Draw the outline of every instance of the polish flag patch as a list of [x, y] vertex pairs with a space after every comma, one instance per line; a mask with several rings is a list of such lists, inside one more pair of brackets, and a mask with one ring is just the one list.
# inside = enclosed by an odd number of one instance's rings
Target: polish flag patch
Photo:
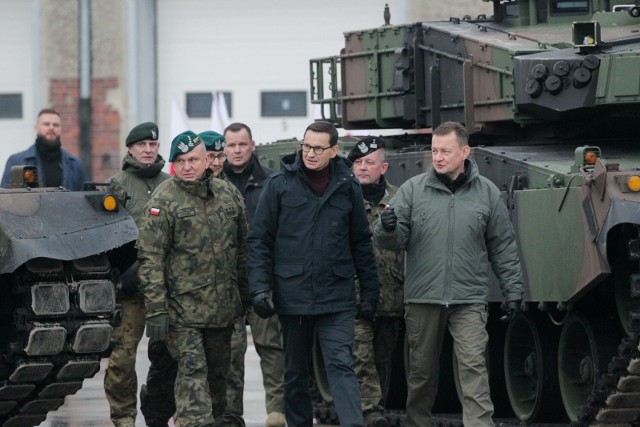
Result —
[[152, 215], [158, 216], [160, 213], [160, 209], [155, 207], [151, 207], [149, 213]]

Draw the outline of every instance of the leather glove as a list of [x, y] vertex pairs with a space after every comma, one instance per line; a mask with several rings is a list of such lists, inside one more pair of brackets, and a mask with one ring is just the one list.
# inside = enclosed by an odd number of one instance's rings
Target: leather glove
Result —
[[393, 206], [387, 205], [382, 212], [380, 216], [382, 226], [385, 231], [392, 231], [396, 229], [397, 223], [397, 217], [394, 210]]
[[376, 310], [377, 304], [375, 301], [367, 300], [363, 300], [357, 305], [357, 309], [356, 318], [358, 319], [362, 319], [370, 321], [374, 321], [374, 315]]
[[255, 313], [261, 318], [266, 319], [272, 316], [276, 313], [272, 299], [270, 295], [269, 291], [261, 291], [253, 295], [252, 301], [252, 305]]
[[146, 320], [146, 334], [149, 338], [150, 342], [157, 341], [165, 341], [166, 337], [169, 327], [169, 317], [167, 312], [161, 311], [162, 312], [147, 313]]
[[137, 274], [137, 270], [133, 268], [129, 268], [120, 276], [120, 280], [122, 285], [122, 293], [126, 295], [131, 296], [138, 294], [139, 290], [139, 284], [140, 282]]
[[522, 311], [521, 304], [522, 306], [522, 300], [511, 300], [513, 301], [508, 301], [502, 304], [502, 309], [505, 314], [500, 318], [501, 321], [508, 322], [516, 318], [518, 314]]

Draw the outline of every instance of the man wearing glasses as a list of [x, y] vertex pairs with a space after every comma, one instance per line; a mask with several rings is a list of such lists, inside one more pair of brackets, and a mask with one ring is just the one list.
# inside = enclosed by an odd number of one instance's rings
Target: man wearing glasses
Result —
[[169, 159], [174, 165], [175, 176], [158, 187], [147, 204], [141, 220], [138, 242], [139, 276], [145, 296], [147, 334], [152, 342], [166, 339], [168, 349], [178, 362], [175, 390], [176, 411], [175, 424], [185, 427], [215, 426], [224, 412], [227, 374], [230, 362], [230, 343], [234, 320], [241, 312], [241, 294], [246, 298], [247, 282], [246, 260], [247, 248], [246, 244], [247, 230], [246, 208], [238, 190], [224, 180], [212, 178], [212, 173], [208, 170], [209, 160], [202, 139], [191, 131], [185, 131], [173, 139]]
[[[246, 324], [250, 325], [254, 345], [259, 356], [265, 394], [267, 416], [265, 427], [285, 427], [283, 395], [284, 385], [284, 355], [282, 347], [282, 333], [280, 324], [277, 318], [261, 319], [248, 306], [235, 323], [232, 338], [232, 356], [227, 385], [227, 404], [224, 427], [244, 427], [243, 410], [243, 401], [245, 362], [245, 355], [247, 348], [247, 335]], [[250, 127], [243, 123], [232, 123], [223, 131], [225, 142], [224, 153], [226, 157], [223, 174], [226, 179], [236, 186], [243, 196], [247, 209], [250, 225], [265, 181], [274, 171], [262, 165], [255, 154], [256, 146]]]
[[277, 313], [282, 325], [285, 354], [285, 413], [288, 426], [312, 426], [312, 404], [309, 391], [309, 371], [314, 333], [319, 341], [335, 407], [342, 426], [360, 427], [364, 425], [357, 379], [353, 367], [352, 351], [356, 310], [356, 296], [354, 276], [359, 276], [361, 307], [357, 315], [367, 318], [372, 317], [378, 300], [379, 287], [370, 231], [361, 188], [346, 160], [338, 156], [338, 131], [329, 122], [314, 122], [306, 128], [300, 152], [282, 158], [282, 170], [268, 179], [261, 194], [249, 233], [249, 281], [254, 311], [264, 319]]
[[226, 143], [224, 136], [214, 131], [208, 130], [210, 131], [205, 131], [198, 134], [203, 141], [205, 145], [210, 163], [209, 168], [213, 172], [213, 176], [220, 178], [224, 178], [223, 167], [226, 157], [224, 150]]

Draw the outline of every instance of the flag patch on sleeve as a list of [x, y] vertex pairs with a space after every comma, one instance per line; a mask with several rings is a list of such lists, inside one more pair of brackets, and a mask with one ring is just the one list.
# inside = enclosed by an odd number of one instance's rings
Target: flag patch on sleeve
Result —
[[152, 207], [151, 206], [149, 213], [152, 215], [158, 216], [160, 213], [160, 208]]

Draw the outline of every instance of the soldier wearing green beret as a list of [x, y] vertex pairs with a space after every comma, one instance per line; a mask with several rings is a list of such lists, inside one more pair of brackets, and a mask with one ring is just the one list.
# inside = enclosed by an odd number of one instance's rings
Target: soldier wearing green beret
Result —
[[[366, 427], [386, 427], [390, 425], [383, 415], [391, 374], [391, 358], [400, 334], [403, 318], [404, 252], [400, 250], [394, 251], [383, 249], [374, 242], [374, 253], [380, 285], [380, 293], [374, 318], [357, 318], [355, 322], [355, 336], [353, 352], [355, 371], [358, 379], [361, 396], [361, 406]], [[385, 180], [385, 175], [389, 166], [385, 158], [385, 141], [379, 137], [370, 136], [359, 141], [348, 155], [348, 159], [353, 163], [353, 171], [361, 186], [370, 227], [372, 229], [378, 217], [398, 189]]]
[[215, 177], [224, 178], [223, 166], [226, 159], [226, 155], [224, 150], [226, 143], [224, 136], [214, 131], [208, 130], [210, 131], [205, 131], [198, 134], [202, 139], [206, 148], [210, 162], [209, 168], [211, 169]]
[[[120, 427], [134, 427], [137, 414], [137, 379], [135, 369], [137, 347], [145, 328], [145, 314], [144, 297], [139, 289], [138, 266], [137, 261], [126, 271], [121, 274], [121, 289], [117, 295], [117, 302], [123, 306], [122, 324], [113, 331], [115, 345], [109, 359], [104, 381], [105, 391], [110, 407], [111, 418], [114, 425]], [[160, 144], [158, 127], [155, 123], [147, 122], [135, 126], [126, 138], [127, 153], [122, 161], [122, 170], [110, 179], [110, 190], [120, 197], [123, 206], [132, 216], [139, 226], [144, 207], [156, 187], [171, 176], [162, 171], [166, 161], [158, 154]]]
[[233, 321], [241, 312], [241, 297], [247, 299], [246, 237], [248, 225], [245, 206], [242, 197], [235, 187], [223, 180], [212, 177], [205, 147], [200, 137], [193, 132], [187, 130], [172, 140], [169, 161], [173, 162], [175, 175], [157, 188], [145, 208], [140, 226], [140, 234], [137, 242], [140, 280], [145, 296], [147, 331], [150, 341], [165, 340], [171, 353], [179, 363], [175, 382], [176, 424], [182, 427], [213, 426], [224, 412], [227, 374], [230, 361], [230, 343]]

